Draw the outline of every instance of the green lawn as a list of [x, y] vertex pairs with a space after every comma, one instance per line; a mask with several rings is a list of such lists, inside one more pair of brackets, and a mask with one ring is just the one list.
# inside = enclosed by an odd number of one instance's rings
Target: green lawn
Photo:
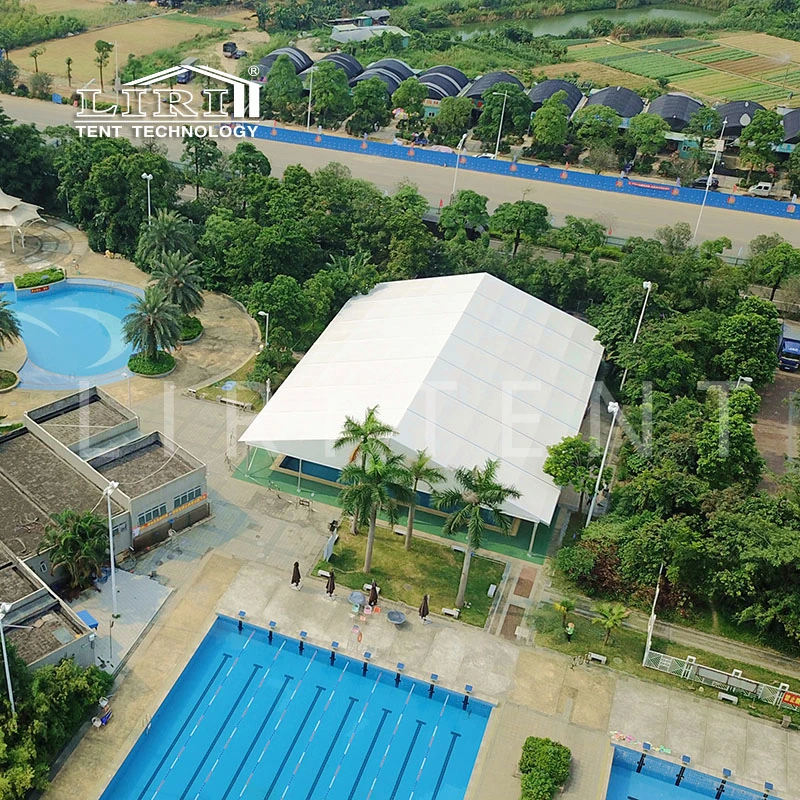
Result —
[[[586, 618], [573, 614], [568, 617], [575, 624], [576, 630], [571, 643], [566, 640], [560, 615], [551, 606], [535, 610], [526, 621], [536, 630], [535, 639], [536, 644], [574, 656], [579, 656], [591, 651], [608, 656], [608, 666], [648, 681], [710, 697], [716, 697], [716, 689], [642, 666], [646, 638], [644, 634], [626, 629], [619, 629], [613, 633], [609, 645], [603, 645], [604, 631], [600, 625], [594, 625]], [[733, 661], [709, 652], [693, 649], [689, 652], [686, 647], [653, 638], [653, 650], [679, 658], [694, 655], [700, 664], [727, 672], [741, 668], [744, 677], [768, 684], [787, 683], [793, 691], [799, 690], [798, 681], [760, 667]], [[752, 713], [778, 720], [788, 712], [763, 703], [742, 697], [739, 706]]]
[[[369, 576], [362, 572], [367, 536], [365, 528], [356, 537], [342, 528], [330, 563], [322, 561], [315, 566], [313, 574], [319, 569], [334, 568], [337, 585], [359, 590], [374, 579], [380, 588], [382, 597], [418, 607], [426, 593], [430, 596], [430, 610], [439, 614], [442, 607], [454, 607], [463, 559], [463, 555], [440, 543], [420, 538], [414, 538], [411, 551], [405, 551], [403, 537], [383, 528], [377, 529], [373, 554], [373, 568]], [[465, 606], [459, 619], [482, 628], [486, 621], [493, 601], [487, 594], [490, 584], [500, 585], [505, 566], [502, 562], [474, 556], [471, 567]]]
[[[221, 396], [229, 399], [252, 404], [254, 410], [259, 411], [263, 408], [264, 402], [263, 394], [264, 388], [261, 384], [250, 380], [249, 376], [255, 364], [256, 356], [254, 355], [249, 361], [225, 378], [212, 384], [198, 389], [196, 393], [198, 397], [215, 401]], [[287, 377], [294, 365], [294, 363], [279, 372], [271, 383], [271, 389], [273, 393]], [[221, 387], [230, 381], [234, 383], [232, 388], [224, 390]]]

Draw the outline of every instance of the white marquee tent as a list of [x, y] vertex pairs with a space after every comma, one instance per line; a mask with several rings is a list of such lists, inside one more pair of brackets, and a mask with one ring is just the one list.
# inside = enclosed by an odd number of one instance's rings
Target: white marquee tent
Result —
[[19, 198], [8, 195], [0, 189], [0, 228], [8, 227], [12, 230], [11, 243], [12, 254], [15, 250], [14, 234], [19, 233], [23, 249], [25, 244], [24, 234], [25, 226], [38, 221], [44, 221], [38, 212], [41, 207], [23, 201]]
[[561, 491], [542, 470], [547, 446], [579, 431], [603, 352], [593, 327], [489, 275], [488, 273], [381, 283], [368, 294], [350, 300], [323, 333], [241, 438], [244, 443], [331, 467], [343, 467], [350, 452], [332, 449], [347, 414], [362, 419], [366, 408], [378, 405], [378, 416], [397, 430], [390, 442], [395, 452], [409, 454], [425, 447], [439, 467], [450, 473], [457, 467], [483, 464], [488, 457], [501, 459], [500, 481], [516, 486], [523, 496], [507, 505], [509, 515], [550, 524]]

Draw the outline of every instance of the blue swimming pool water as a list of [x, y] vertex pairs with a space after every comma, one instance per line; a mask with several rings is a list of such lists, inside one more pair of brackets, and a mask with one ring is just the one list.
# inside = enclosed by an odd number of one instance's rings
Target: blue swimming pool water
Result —
[[[615, 746], [612, 770], [605, 800], [703, 800], [715, 798], [723, 779], [686, 768], [679, 786], [674, 786], [681, 766], [647, 754], [640, 773], [636, 771], [642, 754], [620, 746]], [[721, 796], [723, 800], [762, 800], [764, 793], [749, 789], [728, 781]], [[770, 793], [770, 800], [780, 800], [776, 796]]]
[[362, 662], [337, 654], [332, 666], [329, 651], [306, 645], [301, 656], [298, 641], [275, 634], [271, 644], [266, 631], [246, 624], [240, 634], [235, 621], [220, 616], [102, 796], [101, 800], [232, 800], [238, 798], [272, 800], [463, 800], [492, 706], [472, 698], [464, 711], [461, 696], [437, 688], [430, 699], [427, 684], [404, 677], [395, 687], [395, 674], [369, 665], [366, 676], [362, 675]]
[[135, 294], [101, 284], [95, 285], [56, 285], [46, 292], [15, 296], [12, 286], [5, 294], [6, 299], [12, 301], [21, 326], [23, 341], [28, 351], [28, 362], [20, 374], [23, 386], [44, 382], [58, 383], [57, 379], [48, 380], [46, 373], [71, 378], [81, 378], [104, 375], [124, 369], [132, 350], [122, 339], [122, 318], [129, 313], [129, 307], [135, 299]]

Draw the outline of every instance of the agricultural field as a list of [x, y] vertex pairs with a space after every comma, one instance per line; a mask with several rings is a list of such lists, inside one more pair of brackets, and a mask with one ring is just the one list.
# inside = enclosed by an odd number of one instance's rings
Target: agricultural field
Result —
[[167, 12], [146, 3], [121, 3], [108, 0], [33, 0], [29, 2], [23, 1], [23, 5], [33, 5], [40, 14], [49, 15], [58, 15], [62, 14], [72, 16], [80, 20], [86, 25], [93, 28], [125, 22], [130, 20], [162, 14]]
[[714, 41], [686, 38], [634, 42], [621, 45], [602, 43], [570, 48], [570, 56], [583, 61], [590, 61], [643, 77], [668, 81], [671, 88], [692, 94], [706, 102], [742, 100], [754, 100], [770, 107], [789, 100], [791, 94], [800, 92], [800, 59], [800, 44], [761, 34], [748, 34], [727, 37]]
[[[70, 56], [73, 60], [72, 69], [73, 85], [81, 85], [93, 78], [98, 79], [98, 69], [94, 61], [95, 57], [94, 44], [99, 38], [118, 45], [118, 58], [120, 67], [126, 62], [129, 54], [140, 56], [168, 47], [174, 47], [200, 37], [218, 33], [221, 41], [228, 35], [235, 23], [204, 17], [190, 17], [184, 14], [169, 14], [130, 22], [61, 39], [49, 41], [41, 45], [45, 52], [38, 58], [39, 70], [57, 77], [66, 77], [65, 59]], [[29, 55], [33, 48], [29, 47], [15, 52], [14, 61], [22, 70], [33, 71], [33, 62]], [[114, 54], [112, 54], [104, 75], [112, 82], [114, 70]]]
[[550, 65], [537, 69], [537, 73], [543, 73], [549, 78], [577, 75], [579, 82], [591, 82], [598, 86], [614, 86], [618, 85], [636, 91], [657, 85], [651, 80], [615, 69], [596, 62], [582, 61], [573, 62]]

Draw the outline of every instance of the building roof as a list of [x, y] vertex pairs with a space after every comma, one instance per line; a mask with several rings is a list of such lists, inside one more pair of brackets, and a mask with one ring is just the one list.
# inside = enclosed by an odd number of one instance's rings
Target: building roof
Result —
[[161, 436], [157, 431], [90, 460], [89, 464], [108, 480], [118, 482], [120, 490], [129, 497], [135, 498], [200, 468], [202, 464], [177, 445]]
[[699, 101], [683, 93], [669, 93], [654, 99], [650, 104], [647, 113], [655, 114], [659, 116], [669, 124], [672, 131], [679, 132], [687, 126], [691, 117], [703, 104]]
[[331, 62], [336, 66], [345, 72], [349, 80], [363, 72], [364, 68], [356, 58], [346, 53], [332, 53], [323, 57], [312, 66], [300, 73], [300, 77], [304, 79], [310, 75], [310, 73], [315, 67], [324, 62]]
[[800, 143], [800, 109], [793, 109], [782, 117], [782, 121], [784, 132], [784, 142], [792, 144]]
[[125, 416], [122, 412], [95, 393], [84, 402], [71, 404], [63, 409], [54, 409], [49, 413], [36, 416], [31, 411], [31, 418], [42, 426], [45, 430], [62, 444], [69, 445], [116, 427], [132, 418], [132, 416]]
[[446, 65], [439, 65], [425, 71], [417, 76], [420, 82], [427, 87], [429, 91], [428, 95], [430, 99], [440, 100], [446, 97], [456, 96], [469, 84], [469, 80], [465, 74], [456, 68]]
[[511, 83], [517, 85], [520, 89], [524, 88], [522, 83], [515, 77], [505, 72], [497, 72], [489, 73], [480, 77], [460, 94], [474, 100], [480, 100], [485, 91], [500, 83]]
[[560, 79], [549, 79], [537, 84], [528, 91], [528, 95], [532, 102], [534, 111], [538, 110], [541, 106], [543, 102], [559, 91], [565, 91], [567, 96], [563, 101], [565, 105], [569, 108], [570, 112], [574, 112], [584, 95], [576, 84]]
[[359, 82], [368, 80], [372, 78], [379, 78], [386, 86], [388, 92], [391, 96], [396, 91], [402, 81], [403, 80], [394, 73], [386, 69], [375, 69], [369, 68], [357, 76], [350, 80], [350, 87], [354, 86]]
[[624, 119], [628, 119], [642, 112], [645, 102], [632, 90], [619, 86], [604, 88], [591, 95], [587, 101], [586, 106], [595, 105], [602, 105], [613, 109]]
[[451, 475], [455, 467], [482, 464], [488, 458], [501, 458], [500, 480], [517, 487], [523, 497], [506, 505], [509, 514], [550, 523], [561, 491], [542, 470], [547, 446], [578, 432], [603, 352], [593, 327], [485, 273], [381, 283], [367, 295], [351, 299], [325, 330], [242, 437], [244, 442], [333, 467], [342, 467], [350, 454], [332, 448], [347, 415], [362, 416], [366, 408], [377, 405], [380, 418], [397, 430], [391, 444], [397, 453], [412, 454], [425, 447], [437, 465]]
[[342, 25], [334, 27], [329, 37], [333, 40], [342, 43], [358, 42], [365, 41], [386, 34], [393, 34], [408, 38], [410, 34], [398, 26], [388, 25], [384, 25], [361, 27], [349, 25]]
[[715, 108], [726, 122], [724, 133], [726, 137], [735, 137], [740, 135], [743, 129], [749, 125], [752, 120], [754, 115], [757, 110], [764, 110], [764, 106], [757, 102], [753, 101], [735, 101], [719, 106]]
[[313, 63], [309, 56], [304, 52], [296, 48], [290, 47], [283, 47], [276, 49], [260, 60], [258, 65], [259, 71], [259, 79], [263, 81], [267, 77], [272, 66], [280, 55], [287, 55], [293, 63], [298, 74], [304, 70], [308, 69]]
[[414, 70], [405, 62], [399, 59], [393, 58], [383, 58], [368, 65], [366, 69], [384, 69], [389, 71], [396, 75], [402, 81], [415, 75]]
[[386, 18], [390, 17], [390, 11], [386, 9], [376, 9], [374, 10], [367, 10], [363, 12], [363, 15], [370, 18], [374, 20], [386, 19]]

